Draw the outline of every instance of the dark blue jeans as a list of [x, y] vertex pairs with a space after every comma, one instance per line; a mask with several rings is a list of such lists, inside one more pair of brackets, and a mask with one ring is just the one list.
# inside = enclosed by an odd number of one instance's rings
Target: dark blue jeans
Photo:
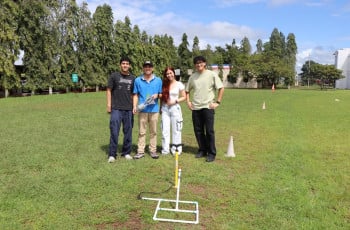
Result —
[[119, 134], [121, 126], [123, 126], [123, 131], [124, 137], [121, 156], [122, 155], [123, 156], [131, 153], [132, 141], [133, 114], [131, 110], [112, 110], [110, 116], [110, 135], [109, 156], [117, 157], [118, 147], [118, 142]]
[[199, 147], [198, 152], [201, 152], [205, 154], [211, 154], [215, 156], [216, 154], [215, 138], [214, 125], [214, 118], [215, 110], [211, 109], [203, 109], [199, 110], [193, 110], [192, 113], [192, 118], [194, 131], [197, 142]]

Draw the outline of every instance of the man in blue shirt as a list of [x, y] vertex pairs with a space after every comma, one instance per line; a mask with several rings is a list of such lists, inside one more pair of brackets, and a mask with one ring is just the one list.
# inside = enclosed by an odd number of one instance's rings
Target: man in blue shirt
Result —
[[138, 113], [139, 134], [138, 137], [138, 146], [137, 153], [134, 157], [134, 159], [139, 159], [144, 157], [146, 141], [146, 133], [149, 125], [149, 140], [150, 138], [149, 150], [150, 154], [153, 159], [158, 159], [159, 156], [156, 151], [157, 141], [157, 128], [159, 112], [159, 107], [158, 100], [161, 96], [162, 88], [162, 80], [158, 77], [153, 74], [153, 65], [151, 61], [146, 61], [143, 65], [143, 74], [135, 79], [134, 87], [133, 91], [134, 95], [133, 100], [133, 112], [134, 114]]

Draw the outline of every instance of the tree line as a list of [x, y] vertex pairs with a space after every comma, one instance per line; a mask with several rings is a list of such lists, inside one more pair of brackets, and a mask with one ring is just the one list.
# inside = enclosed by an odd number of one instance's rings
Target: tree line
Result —
[[323, 65], [311, 60], [307, 60], [303, 65], [301, 69], [302, 71], [300, 74], [301, 80], [303, 85], [308, 85], [306, 86], [314, 85], [316, 84], [320, 86], [321, 89], [330, 88], [334, 88], [336, 80], [346, 77], [342, 75], [342, 71], [337, 69], [334, 65]]
[[[219, 74], [222, 78], [222, 64], [229, 64], [231, 68], [227, 80], [234, 83], [240, 75], [247, 83], [251, 78], [255, 78], [265, 86], [282, 83], [288, 85], [294, 81], [296, 73], [295, 71], [297, 46], [294, 34], [290, 32], [287, 37], [275, 27], [268, 41], [264, 43], [259, 39], [256, 45], [256, 51], [252, 53], [252, 48], [249, 39], [245, 37], [237, 45], [235, 39], [224, 47], [212, 47], [208, 44], [206, 49], [200, 49], [199, 39], [196, 35], [191, 46], [188, 41], [187, 34], [183, 32], [181, 43], [176, 48], [173, 38], [166, 34], [152, 36], [143, 31], [136, 25], [132, 25], [129, 16], [115, 22], [111, 6], [106, 4], [97, 7], [92, 15], [85, 1], [79, 7], [75, 0], [2, 0], [0, 8], [0, 19], [1, 23], [0, 36], [0, 88], [6, 92], [26, 89], [33, 93], [42, 90], [68, 90], [74, 88], [86, 88], [93, 87], [97, 90], [106, 86], [108, 77], [111, 72], [118, 70], [118, 62], [121, 56], [128, 56], [132, 62], [132, 72], [136, 75], [141, 74], [143, 61], [150, 60], [155, 64], [154, 70], [157, 75], [161, 75], [161, 71], [167, 66], [172, 66], [180, 70], [182, 80], [185, 81], [189, 78], [187, 69], [193, 69], [192, 58], [198, 55], [204, 55], [207, 59], [209, 64], [218, 64], [220, 70]], [[21, 50], [23, 53], [23, 64], [20, 72], [13, 64], [18, 58]], [[79, 76], [78, 84], [72, 81], [73, 72]]]

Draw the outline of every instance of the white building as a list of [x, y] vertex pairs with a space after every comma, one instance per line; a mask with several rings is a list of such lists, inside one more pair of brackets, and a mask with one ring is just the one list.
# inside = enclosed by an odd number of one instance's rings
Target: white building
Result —
[[334, 53], [335, 57], [335, 66], [337, 69], [342, 70], [342, 74], [346, 77], [336, 81], [335, 88], [342, 89], [350, 89], [350, 48], [345, 48], [343, 49], [338, 50]]

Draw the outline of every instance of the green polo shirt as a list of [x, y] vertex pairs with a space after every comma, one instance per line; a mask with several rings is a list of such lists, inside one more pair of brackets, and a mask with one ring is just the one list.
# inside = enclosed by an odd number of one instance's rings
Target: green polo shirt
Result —
[[223, 83], [216, 73], [210, 70], [204, 70], [202, 73], [194, 72], [189, 79], [188, 83], [186, 85], [186, 92], [189, 92], [192, 97], [192, 103], [194, 110], [197, 110], [205, 108], [209, 108], [209, 104], [215, 102], [215, 95], [217, 90], [223, 87]]

